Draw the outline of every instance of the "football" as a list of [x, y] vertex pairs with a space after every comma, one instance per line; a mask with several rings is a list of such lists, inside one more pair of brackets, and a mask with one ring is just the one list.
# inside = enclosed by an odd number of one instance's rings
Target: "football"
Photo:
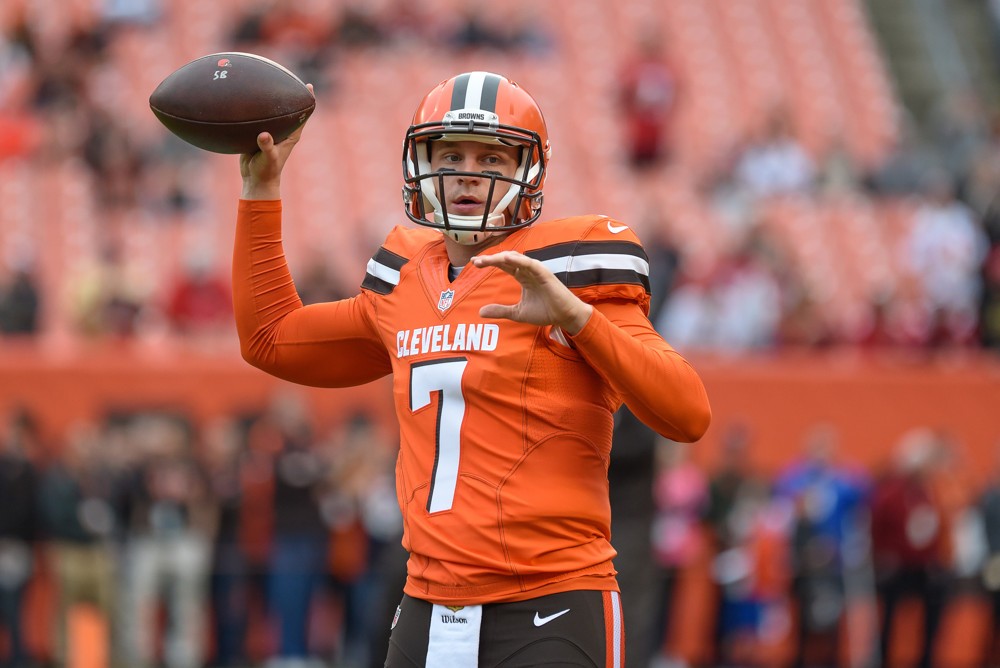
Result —
[[304, 82], [288, 69], [269, 59], [250, 53], [231, 52], [210, 54], [191, 61], [168, 75], [150, 95], [149, 102], [152, 112], [169, 131], [192, 145], [211, 152], [229, 154], [252, 153], [258, 150], [256, 136], [263, 131], [271, 133], [276, 143], [280, 142], [304, 123], [315, 109], [315, 99]]

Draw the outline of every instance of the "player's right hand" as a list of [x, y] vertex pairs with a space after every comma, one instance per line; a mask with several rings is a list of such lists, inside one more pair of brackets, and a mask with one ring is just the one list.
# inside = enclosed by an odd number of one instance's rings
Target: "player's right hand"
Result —
[[[281, 173], [295, 144], [300, 140], [304, 127], [304, 123], [280, 143], [275, 144], [272, 136], [267, 132], [260, 133], [257, 138], [258, 151], [251, 154], [241, 154], [240, 159], [240, 169], [243, 182], [241, 198], [251, 200], [271, 200], [280, 199], [280, 183]], [[308, 89], [313, 92], [313, 84], [307, 84]]]

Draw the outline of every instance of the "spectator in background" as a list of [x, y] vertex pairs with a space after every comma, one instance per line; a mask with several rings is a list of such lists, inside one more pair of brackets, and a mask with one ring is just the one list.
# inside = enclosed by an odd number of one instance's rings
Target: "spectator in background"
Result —
[[152, 286], [147, 273], [116, 249], [108, 246], [90, 266], [85, 266], [67, 281], [69, 296], [69, 306], [77, 331], [84, 336], [101, 337], [130, 338], [139, 334], [143, 320], [147, 312]]
[[101, 17], [104, 24], [110, 27], [128, 26], [145, 27], [155, 26], [163, 14], [162, 0], [105, 0], [102, 4], [102, 13]]
[[963, 196], [975, 155], [989, 142], [990, 129], [982, 98], [976, 90], [970, 86], [960, 86], [945, 94], [936, 108], [932, 109], [929, 124], [929, 137], [936, 154], [940, 157], [942, 169], [954, 178], [956, 191]]
[[794, 135], [789, 117], [784, 111], [779, 110], [772, 114], [762, 131], [740, 154], [735, 165], [735, 176], [738, 183], [756, 198], [812, 192], [816, 184], [817, 167]]
[[646, 254], [649, 259], [650, 271], [649, 277], [651, 294], [649, 312], [651, 321], [655, 322], [663, 306], [673, 291], [677, 281], [683, 254], [669, 231], [668, 222], [657, 217], [660, 212], [652, 208], [648, 214], [649, 228], [652, 234], [645, 246]]
[[344, 292], [340, 287], [337, 278], [331, 270], [331, 266], [326, 257], [317, 253], [306, 260], [301, 274], [295, 278], [296, 289], [304, 305], [315, 304], [330, 301], [335, 301], [344, 297]]
[[[615, 414], [608, 476], [610, 505], [612, 510], [611, 534], [615, 537], [617, 554], [614, 561], [622, 596], [622, 610], [629, 636], [629, 649], [626, 653], [625, 668], [647, 668], [658, 650], [659, 632], [654, 628], [657, 609], [656, 571], [652, 558], [652, 529], [655, 515], [654, 486], [657, 443], [661, 438], [626, 407], [622, 406]], [[673, 289], [681, 253], [674, 245], [657, 218], [650, 218], [650, 229], [658, 229], [659, 233], [646, 248], [648, 258], [651, 293], [649, 316], [653, 321]], [[659, 211], [650, 205], [646, 217], [659, 215]]]
[[657, 331], [674, 346], [679, 349], [707, 349], [716, 345], [716, 317], [717, 301], [715, 295], [715, 267], [713, 262], [701, 260], [694, 260], [690, 256], [682, 259], [675, 288], [662, 306], [661, 311], [655, 319], [651, 319]]
[[0, 163], [6, 160], [20, 158], [30, 155], [39, 144], [41, 137], [41, 125], [37, 117], [29, 113], [31, 90], [33, 86], [33, 46], [27, 33], [26, 16], [27, 10], [15, 10], [12, 16], [7, 17], [7, 22], [0, 29]]
[[987, 248], [980, 267], [981, 295], [978, 303], [978, 343], [989, 349], [1000, 350], [1000, 212], [998, 194], [1000, 190], [1000, 114], [993, 120], [990, 144], [980, 148], [975, 156], [963, 196], [964, 201], [968, 204], [976, 220], [980, 223], [985, 234]]
[[[378, 581], [374, 566], [383, 558], [381, 553], [402, 539], [402, 520], [394, 490], [395, 448], [391, 447], [373, 417], [362, 411], [350, 415], [331, 435], [324, 453], [328, 474], [322, 505], [324, 516], [331, 528], [330, 568], [334, 587], [342, 598], [343, 632], [335, 661], [335, 665], [366, 666], [384, 659], [384, 645], [374, 656], [368, 653], [379, 630], [391, 625], [393, 610], [386, 611], [382, 605], [384, 583]], [[392, 590], [394, 594], [398, 600], [398, 590]]]
[[98, 204], [107, 212], [112, 212], [132, 209], [139, 203], [144, 174], [150, 163], [147, 149], [129, 130], [120, 119], [108, 111], [95, 106], [90, 109], [89, 121], [82, 149], [82, 156], [85, 163], [93, 172]]
[[1000, 350], [1000, 195], [995, 195], [982, 217], [982, 221], [989, 243], [989, 249], [982, 266], [983, 290], [979, 309], [980, 331], [980, 341], [985, 347], [995, 350]]
[[725, 550], [718, 553], [713, 563], [712, 574], [721, 591], [719, 618], [721, 629], [718, 650], [721, 654], [722, 665], [767, 665], [766, 649], [785, 638], [791, 626], [787, 593], [792, 575], [787, 539], [790, 528], [791, 515], [783, 504], [774, 501], [766, 483], [746, 488], [734, 511], [731, 533], [734, 542]]
[[203, 176], [201, 169], [205, 161], [205, 152], [186, 143], [171, 133], [166, 133], [161, 141], [153, 150], [157, 160], [152, 161], [144, 174], [144, 179], [141, 206], [169, 221], [183, 219], [190, 214], [198, 210], [202, 203], [199, 190]]
[[833, 199], [852, 198], [859, 192], [861, 183], [860, 169], [855, 160], [844, 136], [838, 133], [833, 138], [830, 145], [826, 150], [818, 167], [818, 174], [817, 183], [818, 189], [824, 198]]
[[142, 457], [133, 473], [126, 508], [128, 522], [125, 549], [125, 588], [121, 622], [125, 659], [130, 668], [149, 668], [156, 665], [156, 631], [159, 605], [164, 602], [169, 615], [164, 641], [163, 662], [167, 668], [200, 668], [204, 658], [208, 582], [210, 573], [212, 536], [216, 525], [216, 511], [210, 499], [204, 471], [193, 456], [191, 436], [186, 423], [177, 417], [152, 414], [137, 417], [130, 429], [131, 447], [141, 449]]
[[266, 411], [249, 429], [252, 450], [270, 453], [272, 529], [266, 589], [270, 618], [276, 628], [278, 647], [270, 666], [281, 668], [303, 665], [315, 660], [309, 641], [309, 618], [313, 597], [327, 572], [329, 542], [328, 529], [320, 510], [320, 500], [327, 473], [315, 445], [313, 429], [304, 399], [300, 394], [290, 391], [275, 393]]
[[991, 248], [983, 267], [984, 281], [983, 296], [980, 309], [980, 321], [981, 343], [986, 347], [996, 351], [1000, 350], [1000, 244], [994, 244]]
[[20, 266], [12, 267], [10, 272], [5, 276], [0, 276], [0, 334], [11, 335], [32, 335], [38, 331], [41, 295], [31, 263], [24, 263]]
[[662, 35], [656, 31], [648, 30], [637, 39], [637, 52], [624, 64], [618, 93], [625, 120], [627, 158], [631, 166], [640, 170], [655, 167], [670, 159], [672, 151], [670, 140], [673, 117], [677, 104], [679, 84], [676, 72], [669, 60]]
[[[26, 157], [34, 153], [37, 148], [41, 145], [42, 133], [41, 125], [37, 118], [22, 111], [5, 111], [0, 103], [0, 162], [9, 159]], [[0, 69], [4, 66], [0, 61]]]
[[[719, 465], [710, 475], [707, 521], [711, 543], [711, 553], [716, 555], [713, 571], [713, 581], [716, 586], [715, 617], [712, 632], [712, 665], [730, 665], [738, 660], [748, 632], [747, 627], [755, 623], [750, 598], [752, 593], [749, 581], [750, 568], [746, 550], [758, 513], [768, 494], [767, 486], [752, 469], [749, 457], [750, 434], [744, 424], [732, 424], [723, 433], [720, 445]], [[754, 627], [749, 633], [757, 633]]]
[[243, 15], [238, 16], [233, 20], [232, 39], [239, 49], [262, 53], [288, 67], [304, 80], [315, 84], [318, 91], [328, 90], [327, 72], [335, 41], [335, 22], [333, 11], [339, 3], [320, 3], [306, 6], [301, 3], [277, 2], [265, 2], [250, 6]]
[[364, 577], [368, 580], [367, 598], [370, 608], [366, 615], [368, 642], [367, 663], [363, 665], [369, 668], [383, 668], [385, 649], [389, 643], [392, 620], [400, 599], [399, 593], [405, 585], [408, 554], [402, 545], [403, 531], [403, 522], [396, 498], [395, 455], [399, 445], [384, 443], [378, 445], [388, 449], [390, 456], [386, 456], [386, 451], [382, 452], [382, 470], [375, 470], [366, 490], [362, 513], [362, 519], [369, 538], [368, 570]]
[[386, 38], [390, 43], [397, 47], [407, 48], [417, 46], [435, 38], [441, 16], [438, 12], [430, 11], [424, 0], [387, 0], [380, 22]]
[[235, 15], [230, 23], [231, 28], [228, 37], [229, 41], [233, 43], [238, 49], [253, 48], [263, 42], [263, 25], [269, 9], [271, 2], [253, 2], [241, 7], [239, 13]]
[[968, 205], [976, 219], [982, 221], [988, 213], [989, 209], [1000, 190], [1000, 114], [992, 126], [992, 131], [988, 142], [981, 145], [972, 157], [968, 177], [963, 190], [959, 194], [961, 200]]
[[924, 199], [916, 213], [914, 223], [904, 248], [906, 266], [919, 288], [924, 309], [934, 320], [928, 343], [950, 345], [970, 344], [975, 336], [982, 288], [980, 268], [988, 250], [988, 241], [968, 207], [956, 198], [955, 186], [949, 173], [938, 171], [930, 175], [926, 183]]
[[310, 54], [322, 52], [331, 39], [332, 33], [332, 25], [325, 21], [318, 20], [310, 9], [299, 4], [276, 2], [270, 3], [261, 17], [259, 25], [259, 39], [268, 46], [291, 57], [297, 62], [301, 59], [308, 59]]
[[[34, 48], [26, 21], [26, 10], [15, 11], [0, 31], [0, 119], [10, 114], [19, 116], [21, 110], [28, 106], [32, 85]], [[7, 141], [15, 141], [12, 137], [0, 142], [0, 147], [8, 146]], [[0, 159], [11, 155], [0, 148]]]
[[994, 450], [994, 464], [986, 485], [978, 501], [987, 547], [987, 554], [981, 573], [982, 583], [989, 601], [989, 623], [979, 666], [1000, 666], [1000, 440]]
[[625, 657], [625, 668], [648, 668], [658, 648], [659, 632], [654, 627], [657, 604], [656, 572], [652, 557], [652, 528], [656, 511], [653, 496], [656, 444], [660, 436], [644, 424], [625, 405], [615, 413], [613, 437], [608, 474], [612, 515], [611, 533], [615, 537], [617, 554], [614, 560], [622, 595], [622, 609], [629, 636], [629, 647]]
[[359, 49], [367, 47], [377, 47], [385, 41], [386, 37], [379, 18], [374, 9], [369, 3], [361, 2], [352, 2], [345, 6], [337, 19], [337, 25], [335, 30], [337, 43], [340, 47], [348, 49]]
[[499, 26], [495, 25], [484, 17], [482, 11], [482, 6], [475, 4], [463, 5], [460, 17], [455, 25], [446, 35], [446, 42], [454, 51], [490, 50], [503, 51], [508, 48], [507, 37]]
[[945, 606], [951, 553], [950, 537], [951, 529], [947, 524], [948, 518], [935, 494], [932, 478], [939, 444], [936, 435], [928, 429], [918, 428], [906, 433], [897, 445], [894, 470], [874, 484], [871, 503], [871, 536], [877, 588], [882, 607], [878, 652], [879, 661], [889, 663], [892, 657], [894, 623], [898, 604], [906, 598], [916, 597], [922, 605], [923, 629], [919, 658], [919, 668], [928, 668], [934, 664], [934, 653]]
[[38, 426], [33, 415], [25, 410], [15, 409], [6, 416], [0, 434], [0, 535], [0, 625], [6, 633], [6, 652], [0, 655], [0, 668], [21, 668], [32, 661], [26, 645], [23, 623], [23, 602], [28, 583], [34, 571], [34, 543], [39, 535], [37, 499], [39, 480], [38, 459], [41, 444]]
[[214, 538], [210, 584], [214, 654], [210, 665], [216, 668], [232, 668], [248, 665], [246, 645], [250, 603], [250, 562], [240, 538], [241, 508], [243, 501], [243, 434], [236, 418], [221, 417], [205, 425], [201, 432], [199, 450], [206, 474], [211, 496], [218, 510], [218, 516]]
[[775, 344], [780, 348], [797, 346], [818, 348], [830, 345], [837, 339], [829, 313], [822, 299], [817, 296], [816, 290], [808, 284], [789, 258], [774, 245], [770, 246], [768, 266], [772, 269], [774, 278], [781, 291], [780, 319], [775, 328]]
[[97, 424], [80, 422], [69, 430], [61, 459], [47, 469], [42, 478], [40, 497], [41, 516], [50, 546], [48, 551], [55, 578], [56, 594], [54, 655], [60, 665], [67, 665], [75, 650], [71, 645], [68, 630], [72, 614], [83, 605], [89, 605], [99, 614], [105, 625], [106, 634], [103, 639], [109, 656], [115, 657], [116, 643], [112, 632], [116, 625], [117, 569], [114, 541], [120, 530], [114, 506], [115, 476], [106, 459], [104, 434]]
[[737, 352], [772, 347], [778, 339], [782, 310], [782, 288], [772, 267], [772, 257], [766, 237], [751, 230], [736, 245], [732, 251], [719, 257], [713, 264], [690, 264], [679, 285], [670, 297], [654, 323], [658, 332], [680, 349], [687, 347]]
[[180, 334], [195, 335], [206, 335], [221, 332], [229, 332], [232, 326], [232, 310], [231, 295], [228, 278], [220, 274], [213, 262], [210, 253], [203, 249], [198, 249], [189, 254], [180, 275], [169, 289], [166, 301], [166, 314], [173, 329]]
[[708, 480], [700, 468], [689, 460], [689, 444], [658, 439], [656, 457], [656, 473], [653, 490], [656, 513], [652, 527], [652, 552], [657, 571], [656, 580], [657, 603], [653, 631], [653, 651], [671, 660], [671, 632], [676, 626], [677, 615], [682, 609], [677, 605], [678, 589], [687, 568], [706, 555], [702, 529], [709, 503]]
[[915, 195], [921, 192], [928, 171], [936, 167], [939, 160], [932, 149], [921, 137], [916, 122], [911, 115], [903, 112], [894, 146], [888, 156], [879, 164], [870, 169], [864, 178], [866, 188], [876, 196], [887, 197], [902, 197]]
[[512, 8], [513, 14], [506, 14], [501, 23], [501, 29], [506, 31], [506, 43], [509, 51], [536, 57], [544, 57], [550, 54], [555, 46], [555, 39], [550, 33], [544, 19], [538, 11], [537, 5], [529, 4], [518, 4], [516, 8]]
[[804, 457], [780, 472], [775, 485], [776, 497], [787, 502], [792, 507], [793, 519], [790, 542], [794, 576], [792, 591], [798, 618], [798, 630], [794, 666], [818, 666], [837, 668], [842, 644], [842, 632], [848, 604], [848, 584], [859, 565], [851, 562], [858, 550], [852, 551], [866, 525], [863, 511], [866, 498], [866, 485], [863, 477], [834, 462], [839, 439], [831, 424], [816, 424], [806, 436]]
[[771, 261], [769, 239], [758, 229], [754, 229], [740, 239], [733, 250], [723, 258], [716, 271], [714, 288], [715, 300], [715, 344], [720, 349], [735, 351], [769, 348], [775, 344], [782, 311], [782, 286], [778, 283]]

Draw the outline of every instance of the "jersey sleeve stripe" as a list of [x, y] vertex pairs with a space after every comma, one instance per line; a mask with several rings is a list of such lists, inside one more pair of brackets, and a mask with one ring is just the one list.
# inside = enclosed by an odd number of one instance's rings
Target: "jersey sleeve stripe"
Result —
[[590, 255], [632, 255], [648, 262], [648, 258], [640, 245], [630, 241], [572, 241], [547, 246], [527, 251], [525, 255], [543, 261], [563, 257]]
[[362, 283], [361, 288], [366, 289], [381, 295], [388, 295], [393, 291], [395, 284], [384, 281], [368, 273]]
[[609, 285], [632, 284], [642, 286], [646, 293], [650, 293], [650, 283], [647, 275], [628, 270], [619, 270], [602, 268], [592, 270], [556, 273], [556, 277], [569, 288], [579, 288], [597, 285]]
[[629, 242], [599, 242], [573, 242], [555, 245], [526, 252], [528, 256], [539, 260], [568, 287], [583, 287], [592, 285], [629, 284], [641, 285], [646, 292], [650, 292], [648, 259], [640, 245]]
[[368, 262], [366, 275], [361, 287], [381, 294], [389, 294], [399, 282], [401, 269], [407, 263], [407, 259], [381, 247]]
[[648, 276], [649, 270], [648, 261], [632, 255], [617, 255], [596, 254], [592, 255], [566, 256], [545, 260], [541, 263], [554, 273], [583, 271], [603, 268], [610, 269], [626, 269]]

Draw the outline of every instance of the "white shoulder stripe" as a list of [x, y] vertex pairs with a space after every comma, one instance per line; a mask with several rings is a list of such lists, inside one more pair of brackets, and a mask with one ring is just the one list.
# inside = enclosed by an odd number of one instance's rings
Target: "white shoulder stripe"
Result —
[[385, 265], [377, 262], [372, 257], [367, 264], [367, 272], [373, 276], [387, 283], [398, 286], [400, 278], [400, 272]]
[[551, 271], [556, 274], [564, 272], [583, 271], [598, 269], [612, 269], [631, 270], [642, 275], [649, 275], [649, 262], [637, 256], [626, 254], [611, 253], [613, 254], [593, 254], [573, 256], [564, 256], [541, 261]]

